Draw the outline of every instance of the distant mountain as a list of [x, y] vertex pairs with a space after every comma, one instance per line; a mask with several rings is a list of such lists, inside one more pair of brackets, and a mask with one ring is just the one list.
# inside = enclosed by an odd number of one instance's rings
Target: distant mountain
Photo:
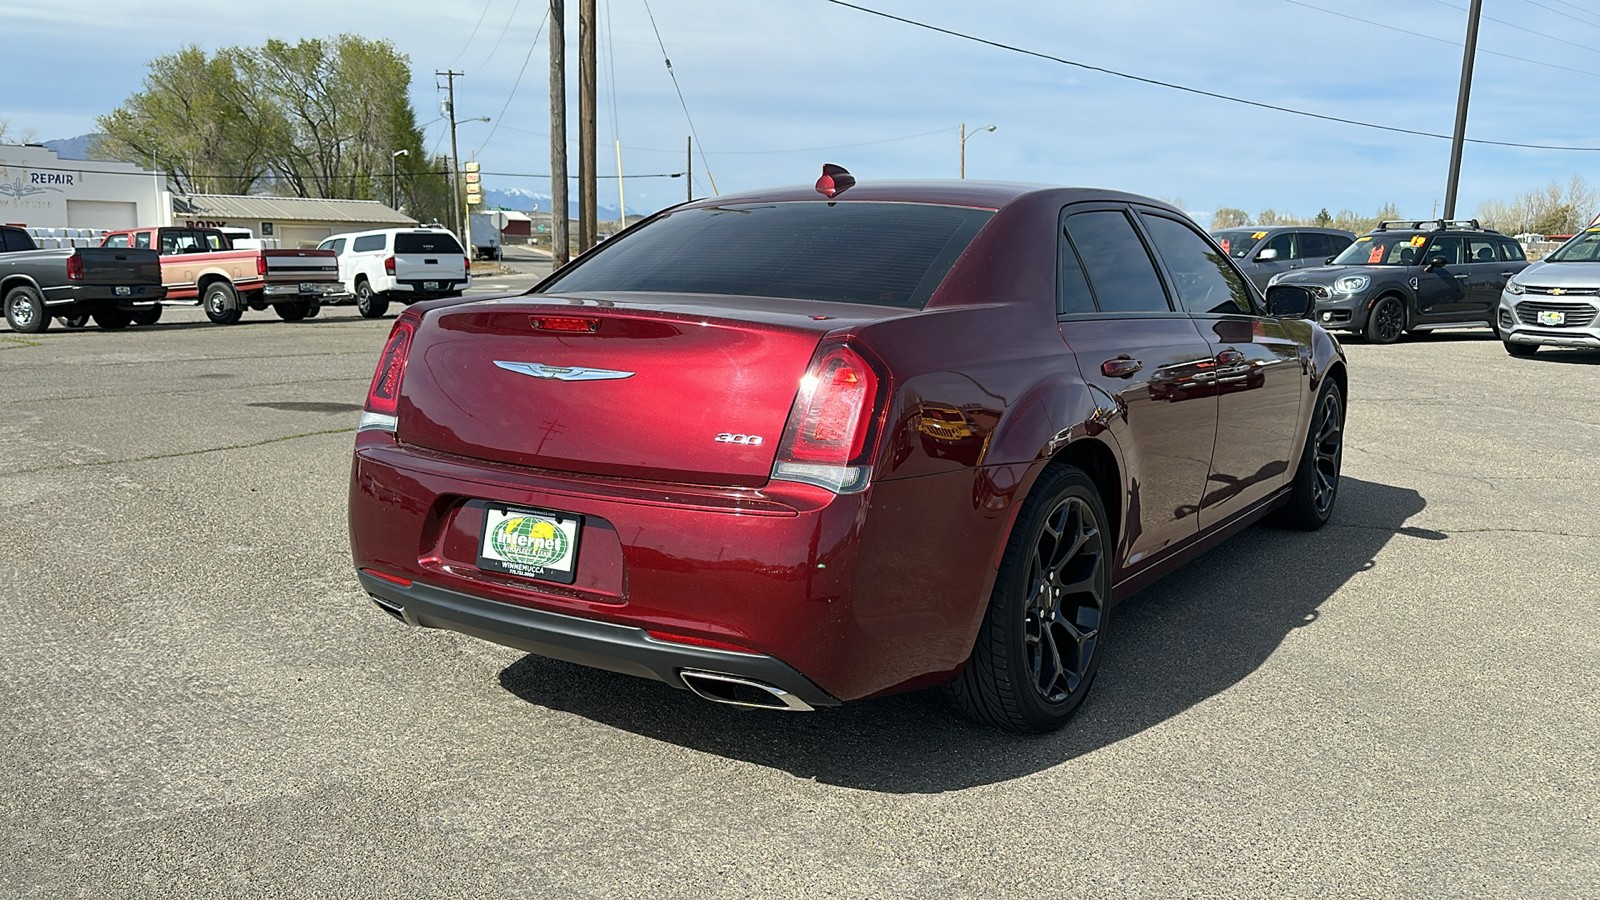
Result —
[[[499, 189], [489, 188], [484, 191], [484, 207], [491, 209], [504, 209], [525, 212], [551, 212], [551, 202], [549, 195], [518, 188]], [[619, 218], [618, 208], [601, 204], [596, 207], [598, 221], [613, 221]], [[568, 196], [569, 215], [575, 219], [577, 215], [577, 199], [575, 193]], [[633, 217], [652, 210], [635, 210], [629, 216]]]
[[88, 152], [92, 143], [100, 135], [94, 134], [86, 134], [70, 138], [47, 141], [43, 142], [43, 146], [55, 152], [60, 159], [67, 160], [86, 160], [90, 158]]

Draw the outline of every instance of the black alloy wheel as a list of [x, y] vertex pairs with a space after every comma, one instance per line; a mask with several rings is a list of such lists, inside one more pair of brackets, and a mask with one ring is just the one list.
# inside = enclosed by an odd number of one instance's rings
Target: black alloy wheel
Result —
[[1025, 502], [1007, 545], [988, 610], [967, 666], [949, 690], [959, 710], [975, 721], [1018, 732], [1047, 732], [1063, 726], [1085, 698], [1099, 667], [1101, 638], [1106, 626], [1111, 599], [1109, 549], [1115, 545], [1096, 485], [1080, 469], [1055, 463], [1045, 471]]
[[1333, 379], [1325, 378], [1311, 419], [1305, 447], [1291, 487], [1289, 499], [1276, 515], [1276, 522], [1282, 526], [1307, 531], [1320, 529], [1330, 519], [1338, 494], [1342, 464], [1344, 406], [1341, 389]]
[[1405, 329], [1406, 319], [1404, 307], [1400, 299], [1393, 295], [1386, 295], [1378, 300], [1376, 305], [1370, 310], [1367, 323], [1363, 333], [1365, 340], [1370, 343], [1385, 345], [1392, 344], [1398, 341]]
[[25, 334], [36, 334], [44, 331], [49, 327], [51, 318], [38, 291], [28, 286], [18, 286], [6, 293], [4, 300], [4, 312], [7, 323], [14, 332]]
[[136, 325], [147, 326], [156, 324], [162, 318], [163, 308], [160, 304], [146, 308], [140, 309], [132, 313], [132, 323]]

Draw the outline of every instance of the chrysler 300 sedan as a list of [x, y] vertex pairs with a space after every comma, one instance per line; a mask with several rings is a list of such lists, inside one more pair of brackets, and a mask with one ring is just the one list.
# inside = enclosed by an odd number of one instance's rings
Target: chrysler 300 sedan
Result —
[[1270, 514], [1286, 526], [1312, 530], [1328, 520], [1338, 492], [1347, 378], [1340, 346], [1307, 317], [1312, 295], [1303, 288], [1273, 288], [1269, 305], [1207, 236], [1175, 208], [1143, 197], [1097, 190], [970, 182], [865, 183], [830, 165], [816, 185], [695, 201], [660, 212], [565, 266], [525, 295], [419, 303], [400, 314], [382, 351], [356, 439], [348, 508], [357, 578], [382, 609], [410, 625], [454, 630], [543, 656], [658, 680], [716, 702], [799, 711], [939, 684], [972, 719], [1014, 731], [1046, 731], [1063, 725], [1091, 688], [1115, 603], [1241, 528]]

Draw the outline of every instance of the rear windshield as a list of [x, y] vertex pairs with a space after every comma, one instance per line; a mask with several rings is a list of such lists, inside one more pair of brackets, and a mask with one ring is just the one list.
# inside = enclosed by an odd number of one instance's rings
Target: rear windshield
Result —
[[444, 232], [430, 232], [428, 233], [400, 233], [395, 235], [395, 254], [424, 254], [428, 253], [445, 254], [461, 254], [465, 251], [452, 235]]
[[763, 296], [917, 308], [923, 308], [962, 251], [993, 214], [990, 210], [908, 203], [810, 201], [678, 210], [606, 245], [596, 255], [545, 286], [544, 292], [649, 292]]

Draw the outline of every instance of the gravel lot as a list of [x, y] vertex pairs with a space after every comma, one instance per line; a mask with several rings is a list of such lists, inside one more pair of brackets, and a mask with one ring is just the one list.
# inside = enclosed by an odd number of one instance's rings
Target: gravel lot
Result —
[[154, 328], [0, 336], [0, 530], [9, 549], [0, 571], [0, 847], [0, 896], [22, 896], [1068, 897], [1594, 897], [1600, 894], [1600, 511], [1600, 354], [1555, 352], [1513, 361], [1486, 332], [1351, 348], [1353, 388], [1343, 492], [1333, 525], [1311, 536], [1257, 527], [1118, 608], [1096, 691], [1067, 731], [1031, 740], [988, 732], [952, 717], [935, 694], [901, 696], [803, 716], [737, 712], [655, 684], [539, 659], [449, 633], [408, 630], [366, 602], [349, 567], [343, 508], [353, 426], [389, 322], [363, 321], [347, 306], [294, 326], [259, 312], [226, 329], [181, 311]]

